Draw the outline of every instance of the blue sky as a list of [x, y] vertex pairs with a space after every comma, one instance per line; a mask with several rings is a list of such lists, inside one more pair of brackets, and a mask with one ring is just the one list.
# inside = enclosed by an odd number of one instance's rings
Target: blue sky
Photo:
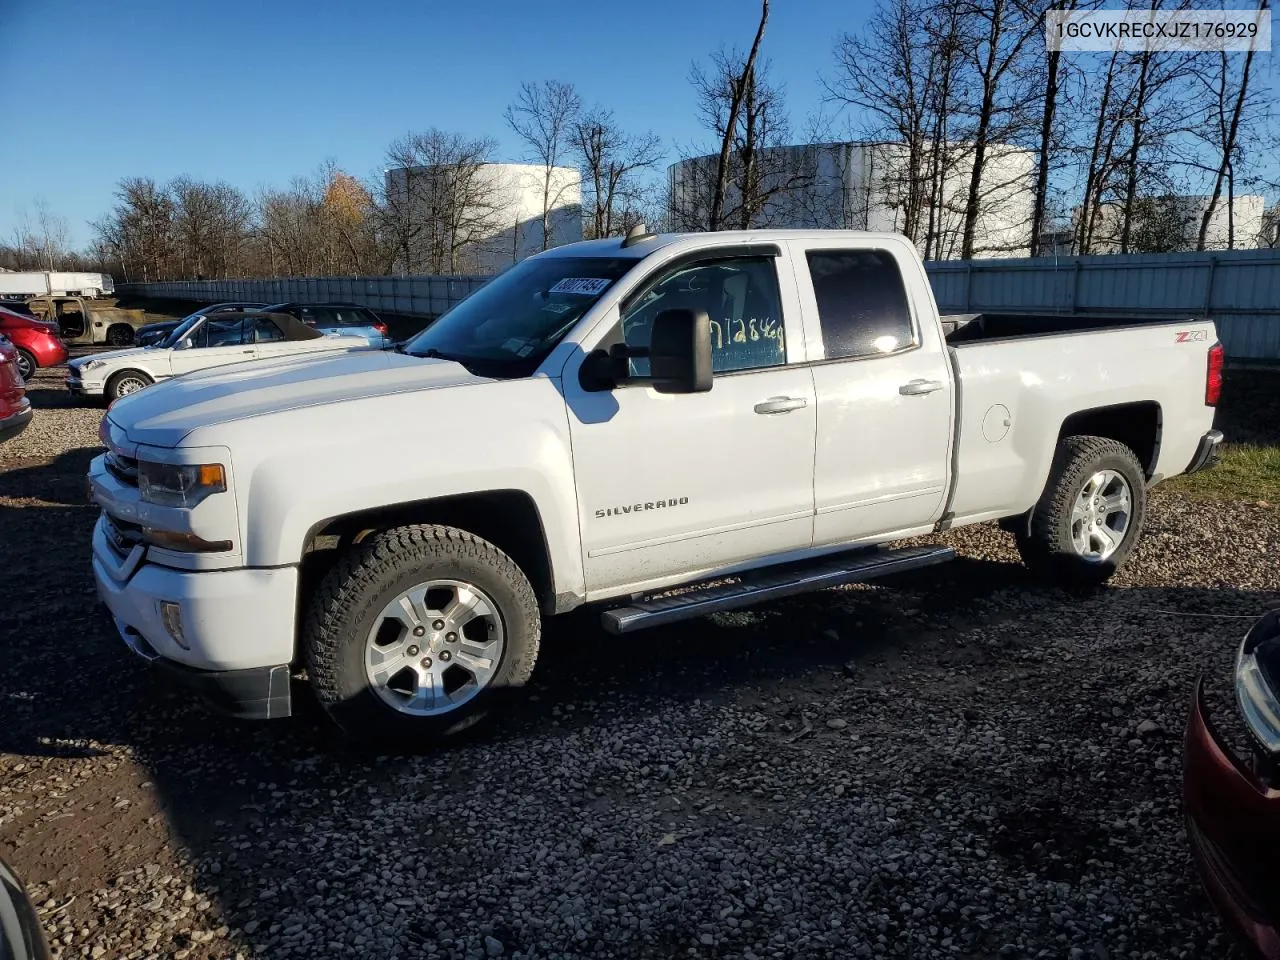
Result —
[[[358, 177], [378, 172], [386, 144], [406, 132], [431, 127], [498, 138], [500, 159], [518, 159], [520, 151], [501, 115], [523, 80], [561, 79], [574, 83], [586, 101], [610, 105], [625, 128], [658, 132], [671, 150], [706, 139], [696, 120], [688, 69], [722, 44], [748, 46], [758, 14], [758, 0], [650, 0], [642, 4], [576, 0], [437, 2], [430, 0], [217, 0], [98, 0], [0, 0], [0, 31], [8, 51], [42, 51], [21, 68], [11, 58], [0, 93], [0, 113], [10, 134], [0, 167], [0, 240], [10, 240], [19, 208], [41, 197], [70, 223], [73, 247], [90, 240], [89, 221], [111, 208], [115, 181], [130, 175], [224, 179], [249, 192], [312, 171], [327, 157]], [[776, 0], [763, 49], [786, 92], [796, 124], [822, 106], [819, 72], [831, 69], [833, 40], [840, 31], [856, 30], [870, 13], [871, 0]]]

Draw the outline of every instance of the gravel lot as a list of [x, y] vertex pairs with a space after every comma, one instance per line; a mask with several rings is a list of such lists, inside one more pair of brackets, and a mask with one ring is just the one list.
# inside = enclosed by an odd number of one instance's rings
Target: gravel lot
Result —
[[171, 693], [128, 656], [96, 605], [86, 549], [95, 511], [83, 502], [83, 477], [102, 410], [71, 405], [54, 370], [35, 380], [36, 424], [0, 450], [0, 547], [6, 560], [0, 682], [0, 849], [32, 886], [59, 957], [700, 957], [1235, 958], [1197, 885], [1179, 814], [1180, 736], [1194, 676], [1206, 670], [1219, 704], [1235, 648], [1246, 623], [1276, 601], [1280, 514], [1271, 504], [1197, 501], [1157, 492], [1143, 547], [1112, 589], [1081, 597], [1028, 584], [1007, 536], [988, 524], [947, 535], [963, 559], [877, 588], [849, 588], [618, 640], [581, 617], [553, 626], [528, 700], [469, 740], [430, 756], [371, 758], [335, 750], [314, 713], [264, 726], [228, 722]]

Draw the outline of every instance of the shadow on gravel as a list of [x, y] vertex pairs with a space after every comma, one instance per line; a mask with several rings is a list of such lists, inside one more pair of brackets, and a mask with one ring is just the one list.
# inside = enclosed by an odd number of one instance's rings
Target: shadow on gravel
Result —
[[[292, 719], [255, 725], [224, 720], [176, 692], [127, 653], [96, 600], [87, 551], [96, 510], [85, 501], [83, 476], [96, 447], [68, 451], [50, 463], [0, 464], [0, 526], [7, 575], [0, 585], [0, 751], [31, 765], [112, 755], [109, 774], [66, 772], [78, 809], [92, 810], [54, 834], [37, 822], [8, 823], [3, 843], [23, 848], [22, 871], [31, 884], [53, 881], [90, 891], [177, 849], [190, 852], [201, 892], [215, 897], [230, 928], [259, 924], [267, 910], [258, 900], [264, 878], [306, 878], [288, 909], [302, 913], [315, 884], [351, 867], [317, 855], [316, 839], [339, 834], [332, 847], [359, 850], [365, 841], [356, 810], [376, 818], [379, 799], [425, 788], [405, 786], [407, 770], [460, 797], [479, 771], [495, 761], [538, 763], [578, 730], [658, 717], [674, 703], [731, 701], [746, 711], [757, 707], [767, 726], [766, 752], [819, 750], [823, 706], [833, 695], [868, 706], [857, 728], [864, 741], [897, 742], [909, 754], [914, 730], [884, 720], [880, 704], [898, 704], [963, 725], [979, 723], [986, 676], [1013, 675], [1043, 656], [1038, 636], [993, 641], [990, 628], [1046, 610], [1067, 636], [1093, 637], [1137, 622], [1146, 634], [1118, 647], [1110, 667], [1117, 675], [1160, 657], [1161, 638], [1210, 612], [1241, 620], [1201, 621], [1228, 657], [1247, 620], [1277, 602], [1277, 596], [1222, 589], [1126, 588], [1081, 595], [1035, 586], [1019, 564], [966, 558], [885, 581], [878, 587], [830, 591], [619, 639], [603, 633], [588, 610], [549, 625], [532, 687], [493, 723], [427, 757], [362, 756], [336, 746], [328, 724], [303, 689]], [[992, 808], [971, 829], [1016, 870], [1074, 883], [1117, 842], [1095, 821], [1062, 803], [1062, 784], [1088, 784], [1096, 772], [1065, 760], [1038, 765], [1031, 781], [1022, 769], [974, 773], [957, 757], [954, 768], [926, 768], [902, 779], [895, 789], [929, 799], [962, 776], [981, 783]], [[1069, 692], [1073, 723], [1100, 730], [1140, 708], [1103, 686]], [[1151, 683], [1149, 698], [1178, 716], [1197, 670], [1224, 666], [1171, 661], [1167, 678]], [[1002, 684], [999, 695], [1026, 703], [1030, 712], [1062, 699], [1058, 676], [1027, 672], [1026, 680]], [[417, 857], [447, 856], [405, 825], [405, 851]], [[305, 831], [290, 840], [277, 819], [283, 806], [296, 811]], [[907, 688], [893, 666], [903, 659], [928, 668]], [[1136, 764], [1119, 790], [1162, 782]], [[531, 808], [563, 798], [513, 793], [511, 803]], [[475, 863], [470, 876], [480, 884], [494, 865]], [[1167, 723], [1158, 737], [1177, 738], [1176, 724]], [[1157, 804], [1177, 804], [1177, 795], [1156, 795]], [[1188, 901], [1187, 912], [1205, 911], [1203, 903]], [[624, 793], [601, 802], [628, 803]]]

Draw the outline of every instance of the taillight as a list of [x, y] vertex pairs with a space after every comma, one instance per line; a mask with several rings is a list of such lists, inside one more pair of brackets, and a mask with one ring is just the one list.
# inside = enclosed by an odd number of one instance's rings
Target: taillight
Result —
[[388, 333], [388, 328], [386, 324], [382, 322], [377, 322], [373, 324], [373, 328], [379, 333], [384, 335]]
[[1220, 342], [1216, 342], [1208, 351], [1207, 370], [1205, 393], [1205, 405], [1210, 406], [1216, 406], [1219, 401], [1222, 387], [1224, 356], [1224, 348]]

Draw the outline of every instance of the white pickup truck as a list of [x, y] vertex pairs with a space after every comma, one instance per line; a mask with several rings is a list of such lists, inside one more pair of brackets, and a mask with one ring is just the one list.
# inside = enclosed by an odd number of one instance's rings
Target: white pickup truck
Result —
[[1222, 434], [1212, 428], [1223, 360], [1212, 323], [1007, 316], [940, 317], [918, 253], [902, 236], [851, 231], [768, 231], [628, 236], [556, 247], [511, 267], [398, 349], [263, 361], [189, 374], [116, 401], [101, 424], [105, 452], [90, 465], [90, 490], [102, 510], [92, 538], [96, 586], [127, 646], [241, 718], [288, 716], [302, 674], [330, 716], [349, 736], [377, 744], [429, 741], [469, 726], [531, 677], [544, 619], [592, 603], [615, 634], [948, 560], [948, 547], [886, 547], [891, 541], [1000, 518], [1030, 566], [1063, 583], [1099, 585], [1128, 558], [1140, 534], [1150, 485], [1213, 464]]

